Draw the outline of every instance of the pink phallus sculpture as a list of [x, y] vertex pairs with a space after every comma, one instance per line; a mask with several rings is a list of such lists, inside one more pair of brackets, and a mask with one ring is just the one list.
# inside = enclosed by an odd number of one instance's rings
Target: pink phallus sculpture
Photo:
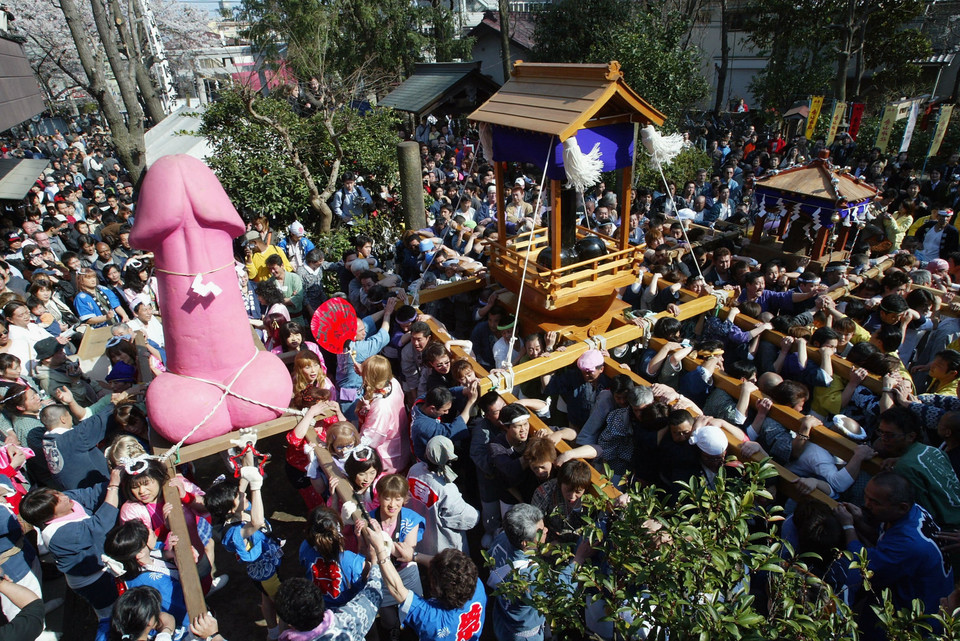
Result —
[[[287, 368], [276, 355], [256, 349], [238, 284], [232, 244], [234, 238], [244, 233], [246, 227], [213, 172], [203, 162], [187, 155], [163, 156], [152, 165], [142, 183], [130, 240], [133, 247], [154, 252], [160, 310], [162, 317], [168, 371], [155, 378], [147, 391], [147, 408], [152, 427], [168, 441], [178, 442], [189, 434], [186, 443], [195, 443], [278, 417], [281, 411], [255, 404], [238, 396], [281, 408], [288, 407], [293, 386]], [[224, 394], [227, 387], [236, 394]]]

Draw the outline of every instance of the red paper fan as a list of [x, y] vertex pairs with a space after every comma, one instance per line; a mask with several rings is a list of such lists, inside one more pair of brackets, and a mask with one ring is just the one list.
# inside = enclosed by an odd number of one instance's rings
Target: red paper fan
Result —
[[353, 306], [344, 298], [333, 298], [322, 304], [316, 311], [311, 320], [311, 331], [319, 346], [332, 353], [337, 354], [343, 353], [345, 343], [355, 338], [357, 330], [357, 316]]

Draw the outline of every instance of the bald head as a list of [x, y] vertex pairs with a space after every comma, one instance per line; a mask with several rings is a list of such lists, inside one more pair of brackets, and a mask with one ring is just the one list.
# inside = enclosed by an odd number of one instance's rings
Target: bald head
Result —
[[773, 389], [780, 385], [784, 380], [782, 376], [773, 372], [767, 372], [760, 375], [758, 378], [757, 386], [762, 393], [769, 395]]

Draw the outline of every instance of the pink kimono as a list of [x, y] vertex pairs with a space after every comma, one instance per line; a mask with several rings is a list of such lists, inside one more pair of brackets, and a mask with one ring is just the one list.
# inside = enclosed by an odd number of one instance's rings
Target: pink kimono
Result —
[[405, 474], [412, 461], [412, 449], [409, 438], [409, 416], [405, 407], [402, 388], [396, 379], [392, 379], [389, 389], [384, 390], [370, 401], [369, 409], [362, 413], [358, 407], [358, 415], [361, 435], [366, 443], [376, 450], [382, 461], [384, 474], [400, 473]]

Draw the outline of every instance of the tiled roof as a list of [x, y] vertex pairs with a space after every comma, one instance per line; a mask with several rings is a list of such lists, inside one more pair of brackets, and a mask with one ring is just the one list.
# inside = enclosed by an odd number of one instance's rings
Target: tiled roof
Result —
[[488, 91], [492, 92], [497, 85], [480, 74], [480, 61], [461, 63], [421, 63], [416, 65], [414, 73], [389, 94], [380, 101], [380, 105], [418, 114], [422, 113], [444, 96], [450, 89], [471, 75], [475, 76], [475, 81], [484, 85], [490, 85]]
[[[509, 37], [517, 45], [529, 51], [534, 48], [534, 32], [535, 22], [532, 13], [511, 13], [509, 21]], [[477, 35], [478, 30], [488, 28], [500, 33], [499, 12], [491, 11], [486, 11], [482, 21], [470, 31], [468, 35]]]

